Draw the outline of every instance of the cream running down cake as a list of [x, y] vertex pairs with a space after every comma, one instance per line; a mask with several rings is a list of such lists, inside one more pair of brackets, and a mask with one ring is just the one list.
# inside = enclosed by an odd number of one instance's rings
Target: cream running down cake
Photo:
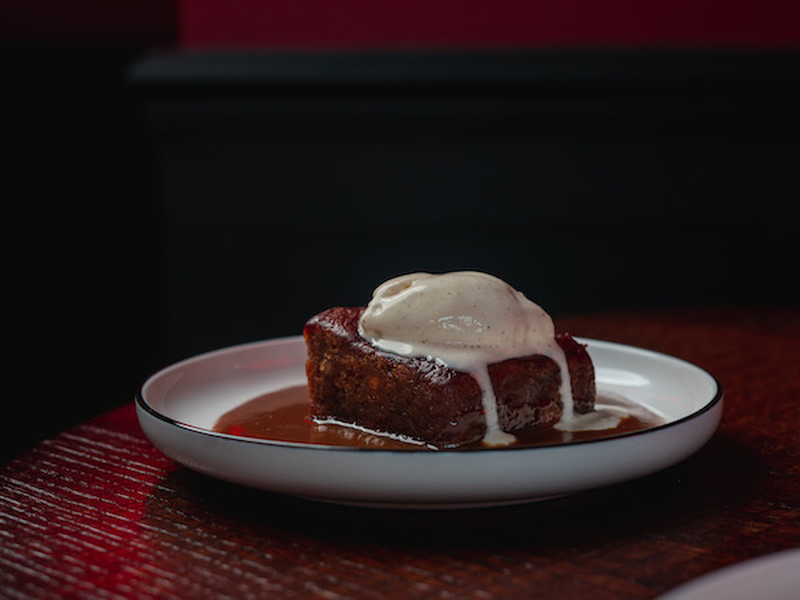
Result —
[[310, 318], [303, 331], [309, 355], [306, 364], [312, 419], [318, 423], [342, 423], [370, 431], [418, 441], [436, 448], [452, 448], [479, 442], [491, 447], [513, 445], [519, 432], [553, 428], [569, 430], [594, 410], [596, 391], [593, 364], [586, 350], [567, 333], [556, 333], [552, 319], [545, 311], [499, 278], [482, 272], [464, 271], [441, 274], [415, 273], [391, 279], [377, 287], [367, 307], [336, 307]]

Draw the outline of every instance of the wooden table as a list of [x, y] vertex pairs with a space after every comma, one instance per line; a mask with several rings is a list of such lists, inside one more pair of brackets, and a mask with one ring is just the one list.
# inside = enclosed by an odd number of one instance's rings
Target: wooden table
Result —
[[400, 511], [344, 507], [294, 499], [226, 484], [179, 467], [155, 450], [141, 434], [131, 403], [49, 439], [0, 469], [0, 597], [170, 598], [247, 597], [306, 598], [652, 598], [679, 584], [726, 565], [800, 545], [800, 310], [705, 309], [701, 310], [606, 314], [559, 319], [558, 326], [578, 335], [639, 345], [683, 357], [715, 373], [725, 389], [725, 413], [719, 433], [695, 456], [660, 473], [620, 485], [550, 501], [502, 508], [443, 511]]

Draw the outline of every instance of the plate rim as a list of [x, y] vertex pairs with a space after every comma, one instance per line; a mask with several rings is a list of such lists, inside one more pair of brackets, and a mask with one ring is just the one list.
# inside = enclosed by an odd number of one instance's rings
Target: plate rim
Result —
[[577, 342], [589, 345], [604, 346], [610, 349], [630, 351], [676, 362], [697, 370], [709, 378], [715, 388], [712, 398], [699, 409], [675, 420], [644, 429], [611, 436], [564, 443], [555, 443], [529, 447], [448, 448], [438, 449], [422, 448], [394, 449], [368, 448], [297, 442], [242, 436], [218, 432], [178, 420], [164, 414], [147, 402], [144, 391], [148, 384], [158, 378], [191, 363], [254, 347], [304, 342], [302, 335], [271, 338], [232, 345], [200, 353], [178, 361], [154, 372], [141, 383], [135, 395], [135, 405], [147, 414], [167, 425], [196, 434], [243, 443], [276, 448], [345, 453], [399, 455], [419, 454], [435, 456], [446, 455], [464, 455], [474, 453], [528, 453], [559, 448], [601, 444], [664, 431], [695, 419], [715, 408], [723, 399], [723, 386], [715, 375], [691, 361], [652, 349], [599, 339], [574, 336]]

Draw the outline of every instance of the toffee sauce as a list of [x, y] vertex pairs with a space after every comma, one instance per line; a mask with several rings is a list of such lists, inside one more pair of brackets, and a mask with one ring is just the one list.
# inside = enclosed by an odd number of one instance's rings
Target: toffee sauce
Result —
[[[248, 437], [298, 443], [394, 450], [436, 450], [436, 448], [405, 438], [363, 430], [350, 425], [335, 423], [316, 423], [310, 417], [310, 399], [305, 384], [279, 390], [259, 396], [233, 409], [221, 416], [213, 428], [217, 432]], [[597, 404], [632, 410], [614, 428], [597, 430], [559, 431], [552, 428], [514, 431], [517, 441], [507, 448], [532, 447], [575, 442], [615, 436], [651, 428], [664, 423], [662, 418], [640, 406], [619, 399], [598, 397]], [[459, 450], [485, 447], [479, 442], [461, 446]]]

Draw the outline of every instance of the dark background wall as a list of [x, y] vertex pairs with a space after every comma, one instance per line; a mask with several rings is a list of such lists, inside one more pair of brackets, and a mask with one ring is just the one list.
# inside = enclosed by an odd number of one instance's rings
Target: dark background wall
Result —
[[352, 0], [333, 14], [325, 3], [278, 7], [250, 2], [121, 3], [115, 9], [87, 0], [70, 9], [49, 1], [4, 8], [2, 49], [9, 156], [6, 168], [8, 311], [14, 359], [11, 378], [22, 387], [6, 405], [15, 434], [4, 437], [3, 459], [73, 423], [131, 400], [142, 377], [175, 360], [222, 345], [298, 333], [308, 315], [333, 304], [364, 304], [375, 284], [407, 270], [485, 269], [502, 276], [554, 313], [734, 302], [765, 306], [798, 302], [790, 274], [794, 270], [797, 186], [797, 31], [789, 3], [675, 5], [649, 11], [620, 0], [600, 16], [587, 9], [508, 2], [487, 13], [481, 4], [462, 4], [456, 20], [451, 8], [399, 3], [388, 14]]
[[387, 277], [413, 270], [484, 269], [504, 277], [554, 313], [674, 305], [787, 302], [797, 294], [785, 276], [787, 255], [793, 254], [793, 220], [781, 217], [798, 194], [795, 167], [797, 160], [797, 57], [784, 54], [585, 51], [439, 52], [284, 54], [162, 56], [140, 63], [133, 76], [149, 97], [150, 120], [160, 148], [166, 226], [170, 339], [177, 355], [244, 340], [299, 333], [307, 317], [333, 304], [365, 304], [373, 287]]
[[10, 348], [9, 390], [4, 401], [6, 429], [0, 441], [0, 461], [73, 424], [131, 400], [142, 377], [162, 363], [163, 315], [160, 273], [163, 269], [155, 152], [143, 121], [141, 101], [130, 92], [126, 70], [155, 48], [174, 47], [177, 37], [176, 8], [169, 2], [34, 1], [3, 3], [0, 9], [0, 71], [2, 75], [3, 147], [4, 258], [7, 344]]

